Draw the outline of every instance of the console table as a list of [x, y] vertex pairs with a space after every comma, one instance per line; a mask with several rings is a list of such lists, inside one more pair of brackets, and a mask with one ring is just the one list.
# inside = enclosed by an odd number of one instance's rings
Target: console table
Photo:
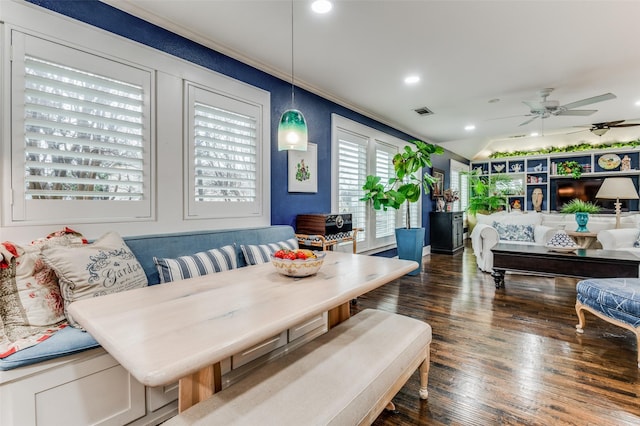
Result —
[[330, 235], [314, 235], [298, 233], [295, 234], [299, 244], [301, 245], [320, 248], [324, 251], [329, 250], [333, 250], [339, 243], [352, 241], [354, 254], [356, 253], [357, 243], [357, 232], [364, 230], [361, 228], [354, 228], [353, 230], [348, 232]]
[[328, 252], [321, 270], [313, 276], [298, 279], [280, 275], [270, 263], [251, 266], [166, 284], [152, 286], [74, 302], [69, 307], [71, 314], [110, 354], [140, 382], [149, 386], [165, 385], [179, 380], [179, 411], [183, 410], [208, 397], [221, 388], [220, 361], [251, 347], [311, 316], [329, 311], [329, 328], [350, 317], [349, 301], [390, 281], [413, 271], [419, 265], [412, 261], [334, 252]]
[[454, 254], [464, 248], [464, 237], [463, 212], [430, 212], [430, 230], [431, 252], [435, 253]]
[[531, 273], [550, 276], [563, 276], [577, 278], [638, 278], [640, 274], [640, 257], [628, 252], [611, 250], [578, 249], [574, 252], [565, 253], [552, 251], [543, 246], [531, 245], [520, 245], [499, 243], [491, 249], [494, 256], [493, 277], [497, 288], [504, 287], [504, 275], [507, 270], [516, 272]]

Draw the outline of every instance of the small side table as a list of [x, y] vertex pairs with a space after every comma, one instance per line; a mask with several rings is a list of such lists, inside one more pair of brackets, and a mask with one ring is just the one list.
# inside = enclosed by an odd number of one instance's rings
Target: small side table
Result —
[[597, 233], [588, 232], [566, 231], [566, 232], [580, 247], [584, 249], [595, 248], [594, 245], [597, 241]]
[[318, 235], [300, 234], [296, 233], [296, 238], [298, 239], [298, 243], [302, 245], [321, 248], [322, 251], [331, 250], [340, 243], [351, 241], [353, 242], [353, 253], [356, 254], [357, 236], [358, 231], [362, 231], [362, 228], [354, 228], [352, 231], [333, 235]]

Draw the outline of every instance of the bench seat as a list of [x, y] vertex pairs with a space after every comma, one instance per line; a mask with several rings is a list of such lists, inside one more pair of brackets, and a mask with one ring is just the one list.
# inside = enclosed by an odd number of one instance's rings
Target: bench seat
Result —
[[429, 348], [432, 336], [431, 327], [422, 321], [391, 313], [369, 309], [361, 312], [338, 325], [327, 333], [254, 372], [239, 382], [188, 409], [164, 424], [170, 426], [224, 424], [229, 425], [348, 425], [371, 424], [419, 366], [421, 380], [420, 397], [426, 400], [429, 363]]

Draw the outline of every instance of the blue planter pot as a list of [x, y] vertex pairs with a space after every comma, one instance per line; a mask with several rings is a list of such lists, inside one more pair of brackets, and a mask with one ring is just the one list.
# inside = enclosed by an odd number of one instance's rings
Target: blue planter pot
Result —
[[575, 215], [575, 219], [578, 225], [576, 232], [589, 232], [586, 226], [588, 222], [589, 218], [589, 213], [583, 212], [576, 212]]
[[414, 228], [410, 229], [400, 228], [396, 228], [395, 232], [396, 238], [398, 257], [399, 259], [412, 260], [416, 261], [419, 267], [406, 275], [416, 275], [421, 272], [422, 262], [422, 253], [424, 242], [425, 232], [425, 228]]

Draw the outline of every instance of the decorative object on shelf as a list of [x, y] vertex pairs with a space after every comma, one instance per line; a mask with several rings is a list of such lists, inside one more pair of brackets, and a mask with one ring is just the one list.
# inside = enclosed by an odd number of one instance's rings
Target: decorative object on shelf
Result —
[[620, 222], [621, 206], [620, 199], [640, 199], [638, 192], [632, 179], [627, 177], [611, 177], [605, 179], [602, 184], [596, 195], [596, 198], [607, 199], [615, 199], [616, 229], [620, 227]]
[[511, 204], [511, 209], [515, 211], [520, 211], [521, 209], [521, 204], [520, 200], [516, 199]]
[[589, 232], [586, 226], [589, 219], [589, 214], [598, 213], [601, 209], [601, 207], [591, 202], [576, 198], [563, 205], [560, 211], [563, 213], [575, 213], [575, 219], [578, 225], [576, 232]]
[[543, 165], [544, 164], [541, 163], [537, 164], [537, 165], [533, 167], [533, 171], [538, 172], [542, 172], [543, 170]]
[[494, 164], [493, 167], [494, 171], [498, 173], [500, 173], [504, 170], [505, 166], [504, 164]]
[[629, 156], [625, 154], [621, 161], [621, 171], [627, 171], [631, 170], [631, 160]]
[[446, 210], [444, 211], [451, 212], [452, 210], [453, 202], [459, 200], [458, 191], [448, 188], [443, 193], [443, 197], [446, 204]]
[[557, 174], [561, 175], [571, 175], [575, 179], [579, 179], [583, 171], [582, 165], [576, 161], [572, 160], [568, 160], [560, 163], [558, 166]]
[[615, 154], [604, 154], [598, 158], [598, 164], [602, 169], [607, 170], [613, 170], [620, 166], [621, 162], [621, 158]]
[[533, 192], [532, 193], [531, 199], [533, 210], [537, 212], [541, 212], [544, 194], [543, 196], [543, 192], [541, 188], [534, 188]]
[[[359, 201], [371, 202], [374, 210], [401, 209], [406, 203], [406, 228], [396, 228], [396, 242], [399, 259], [416, 260], [420, 266], [408, 275], [416, 275], [421, 271], [422, 263], [422, 249], [424, 242], [425, 228], [411, 229], [410, 204], [419, 201], [422, 189], [426, 195], [433, 189], [437, 182], [437, 178], [424, 170], [421, 180], [420, 175], [424, 167], [432, 167], [431, 156], [443, 154], [444, 148], [416, 140], [413, 146], [406, 145], [404, 150], [396, 154], [392, 160], [395, 176], [389, 179], [386, 185], [381, 183], [381, 176], [368, 175], [363, 187], [364, 195]], [[414, 241], [409, 241], [412, 237]]]
[[517, 164], [512, 164], [511, 167], [512, 172], [517, 173], [521, 172], [522, 170], [522, 164], [520, 163], [515, 163]]
[[445, 210], [445, 201], [443, 197], [437, 197], [436, 200], [436, 211], [439, 212], [444, 212]]
[[291, 108], [284, 111], [280, 119], [278, 129], [278, 150], [294, 150], [307, 151], [308, 135], [307, 125], [303, 114], [299, 110], [295, 109], [294, 86], [294, 25], [293, 21], [294, 13], [292, 0], [291, 3]]
[[574, 251], [579, 248], [575, 241], [563, 230], [558, 230], [547, 243], [546, 246], [549, 250], [553, 251], [562, 252], [570, 252]]

